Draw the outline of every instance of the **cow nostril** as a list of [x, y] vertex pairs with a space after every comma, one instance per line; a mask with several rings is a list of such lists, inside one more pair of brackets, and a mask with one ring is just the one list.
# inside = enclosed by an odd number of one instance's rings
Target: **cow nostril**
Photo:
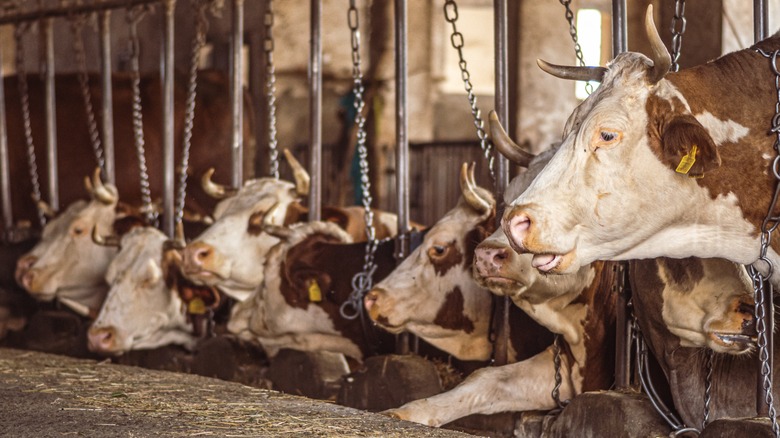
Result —
[[518, 214], [510, 219], [510, 228], [515, 232], [522, 232], [527, 230], [530, 228], [531, 222], [530, 218], [524, 214]]
[[506, 260], [509, 256], [509, 254], [507, 250], [503, 248], [502, 249], [498, 249], [494, 255], [494, 261], [498, 262], [502, 262]]
[[211, 250], [208, 248], [201, 248], [195, 255], [196, 259], [200, 261], [207, 259], [211, 254]]

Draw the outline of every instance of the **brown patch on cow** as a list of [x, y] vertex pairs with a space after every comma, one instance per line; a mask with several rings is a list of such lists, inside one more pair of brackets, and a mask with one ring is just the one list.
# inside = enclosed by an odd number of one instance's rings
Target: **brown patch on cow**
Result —
[[617, 262], [605, 262], [597, 261], [590, 265], [596, 272], [593, 282], [579, 295], [587, 304], [587, 314], [584, 323], [586, 359], [582, 369], [583, 377], [582, 392], [608, 388], [612, 385], [614, 378], [614, 360], [616, 329], [616, 305], [617, 301], [616, 284], [616, 272]]
[[471, 334], [474, 330], [474, 322], [464, 314], [464, 298], [462, 292], [457, 285], [453, 290], [447, 293], [445, 300], [438, 312], [433, 322], [434, 324], [446, 329], [456, 330], [460, 330]]
[[466, 234], [464, 242], [465, 242], [465, 251], [464, 268], [470, 270], [473, 264], [476, 247], [488, 237], [494, 233], [497, 228], [497, 225], [495, 216], [496, 212], [494, 207], [485, 219]]
[[658, 265], [663, 267], [670, 280], [675, 284], [675, 286], [685, 292], [691, 292], [696, 285], [704, 278], [704, 268], [703, 264], [699, 258], [690, 257], [685, 259], [659, 258], [657, 261]]
[[290, 204], [287, 208], [283, 224], [286, 227], [291, 225], [295, 223], [306, 221], [308, 220], [308, 208], [296, 201]]
[[[509, 340], [516, 354], [515, 361], [520, 361], [528, 359], [543, 351], [552, 344], [554, 337], [553, 333], [543, 326], [538, 323], [522, 310], [509, 302]], [[495, 334], [498, 330], [498, 325], [503, 322], [503, 318], [494, 318], [492, 322], [492, 330]], [[493, 299], [503, 300], [505, 298], [493, 295]]]

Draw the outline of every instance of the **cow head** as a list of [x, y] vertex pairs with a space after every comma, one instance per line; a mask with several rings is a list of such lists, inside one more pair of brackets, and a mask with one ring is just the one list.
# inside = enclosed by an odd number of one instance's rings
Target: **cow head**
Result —
[[[314, 221], [294, 225], [290, 227], [269, 226], [265, 230], [281, 239], [270, 251], [263, 269], [265, 273], [263, 283], [251, 298], [234, 306], [228, 326], [229, 331], [243, 338], [259, 341], [269, 355], [273, 356], [283, 347], [306, 351], [328, 351], [340, 353], [362, 360], [362, 353], [354, 338], [350, 339], [338, 326], [340, 322], [339, 308], [342, 300], [334, 294], [334, 289], [342, 289], [354, 273], [346, 256], [336, 251], [323, 258], [323, 252], [331, 245], [352, 243], [351, 237], [334, 223]], [[351, 264], [358, 268], [362, 263], [362, 257], [348, 257], [353, 259]], [[339, 278], [349, 276], [346, 282]], [[357, 319], [354, 323], [359, 328], [360, 323]]]
[[214, 213], [214, 223], [195, 240], [186, 246], [182, 255], [182, 270], [185, 276], [194, 282], [211, 286], [217, 286], [228, 295], [240, 301], [249, 297], [263, 280], [263, 266], [267, 251], [280, 240], [263, 231], [264, 224], [280, 225], [296, 222], [301, 214], [300, 196], [308, 194], [309, 178], [304, 169], [289, 152], [285, 151], [287, 158], [294, 170], [296, 184], [272, 178], [261, 178], [248, 181], [236, 192], [210, 182], [211, 172], [204, 175], [203, 184], [206, 191], [225, 198], [217, 206]]
[[494, 229], [495, 201], [491, 194], [474, 183], [473, 168], [469, 171], [464, 163], [461, 173], [461, 186], [463, 194], [456, 207], [451, 210], [428, 231], [421, 246], [414, 251], [386, 278], [377, 284], [364, 298], [365, 307], [372, 320], [382, 327], [392, 332], [410, 331], [431, 344], [463, 360], [487, 360], [492, 350], [488, 337], [491, 302], [489, 293], [477, 285], [471, 277], [471, 268], [475, 246]]
[[103, 184], [100, 180], [98, 170], [92, 180], [85, 178], [85, 184], [92, 198], [89, 202], [79, 201], [72, 204], [59, 216], [47, 224], [43, 231], [41, 241], [27, 254], [18, 260], [15, 275], [17, 282], [38, 300], [47, 301], [57, 298], [81, 313], [89, 313], [89, 309], [96, 311], [100, 306], [105, 295], [107, 288], [103, 277], [110, 261], [117, 252], [117, 248], [97, 245], [92, 241], [91, 232], [94, 228], [105, 231], [111, 230], [118, 213], [118, 196], [116, 188], [110, 184]]
[[88, 346], [91, 351], [107, 355], [120, 355], [130, 350], [154, 348], [170, 344], [178, 344], [190, 347], [194, 345], [192, 331], [183, 313], [183, 305], [176, 292], [166, 287], [161, 266], [161, 255], [166, 236], [157, 229], [150, 227], [136, 227], [121, 238], [121, 249], [109, 266], [105, 278], [110, 285], [110, 289], [98, 316], [88, 332]]
[[[714, 65], [667, 75], [670, 58], [658, 35], [649, 6], [646, 17], [646, 29], [654, 51], [653, 59], [637, 53], [622, 53], [606, 68], [569, 68], [538, 62], [544, 70], [562, 78], [600, 80], [602, 85], [574, 111], [564, 127], [562, 147], [524, 193], [511, 202], [503, 217], [502, 226], [515, 251], [534, 253], [533, 266], [542, 271], [552, 273], [570, 273], [595, 260], [616, 260], [664, 256], [677, 257], [694, 256], [725, 257], [744, 263], [752, 263], [758, 255], [755, 227], [746, 219], [737, 187], [725, 187], [739, 180], [738, 176], [724, 178], [720, 155], [730, 148], [760, 150], [764, 141], [768, 152], [771, 142], [764, 127], [759, 134], [721, 114], [711, 114], [720, 97], [712, 97], [712, 91], [720, 88], [718, 79], [731, 83], [724, 74], [740, 60], [762, 58], [751, 51], [738, 52]], [[741, 165], [754, 167], [757, 178], [768, 178], [760, 158], [743, 159]], [[748, 134], [764, 138], [751, 144], [739, 144]], [[773, 87], [765, 100], [774, 100], [774, 88], [767, 69], [766, 82]], [[767, 179], [750, 187], [766, 187], [767, 197], [770, 191]], [[755, 208], [765, 214], [768, 202]], [[748, 76], [739, 76], [741, 82], [751, 80]], [[744, 102], [749, 97], [740, 95], [737, 101]], [[757, 124], [769, 122], [759, 116]], [[735, 244], [736, 237], [748, 239]]]

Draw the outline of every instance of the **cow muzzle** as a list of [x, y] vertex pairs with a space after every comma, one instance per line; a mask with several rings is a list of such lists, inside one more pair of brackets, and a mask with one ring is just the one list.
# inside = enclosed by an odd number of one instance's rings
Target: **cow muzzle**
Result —
[[106, 355], [111, 354], [117, 354], [116, 342], [117, 336], [116, 329], [110, 326], [107, 327], [91, 327], [88, 332], [88, 349], [93, 352]]
[[26, 289], [27, 287], [24, 283], [24, 278], [29, 271], [34, 265], [37, 261], [38, 257], [31, 255], [26, 255], [17, 260], [15, 272], [15, 279], [18, 285]]
[[204, 281], [212, 281], [216, 279], [215, 266], [219, 259], [213, 246], [203, 242], [194, 242], [185, 247], [182, 253], [182, 271], [187, 277]]
[[506, 210], [501, 222], [502, 229], [507, 237], [511, 248], [520, 254], [527, 253], [533, 254], [531, 265], [542, 273], [552, 273], [557, 274], [570, 273], [579, 267], [573, 264], [575, 257], [574, 250], [559, 251], [540, 243], [538, 222], [530, 212], [520, 206]]
[[487, 278], [498, 277], [502, 277], [502, 271], [513, 255], [511, 249], [506, 247], [497, 247], [486, 245], [484, 246], [480, 244], [475, 251], [474, 270], [481, 277]]

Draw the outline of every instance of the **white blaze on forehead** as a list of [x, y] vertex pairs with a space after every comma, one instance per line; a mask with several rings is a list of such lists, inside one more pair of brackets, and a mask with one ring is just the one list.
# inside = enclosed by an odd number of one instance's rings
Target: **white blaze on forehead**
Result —
[[741, 125], [733, 120], [723, 120], [719, 119], [708, 111], [702, 113], [694, 116], [703, 126], [708, 132], [717, 146], [719, 146], [726, 142], [735, 143], [739, 141], [749, 133], [749, 128]]

